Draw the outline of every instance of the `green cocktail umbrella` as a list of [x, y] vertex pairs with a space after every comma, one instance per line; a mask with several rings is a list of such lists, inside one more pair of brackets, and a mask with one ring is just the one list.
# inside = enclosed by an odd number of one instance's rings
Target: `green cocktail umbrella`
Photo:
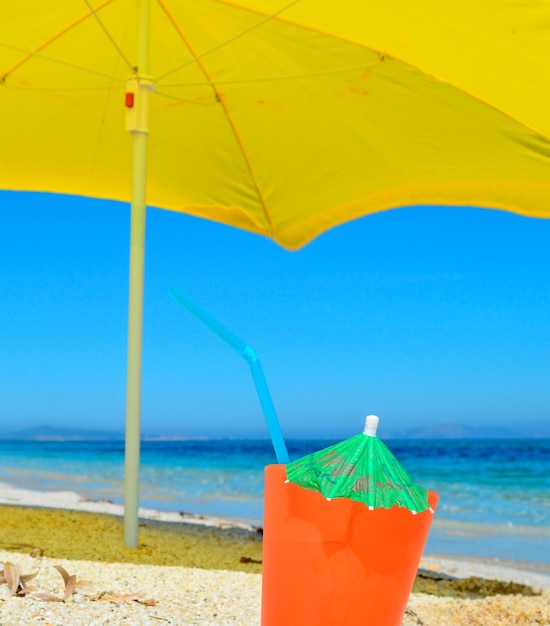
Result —
[[387, 447], [376, 435], [379, 418], [373, 415], [366, 417], [365, 429], [363, 433], [287, 464], [287, 480], [306, 489], [319, 492], [329, 500], [336, 498], [345, 498], [364, 503], [370, 510], [397, 506], [407, 508], [414, 514], [429, 510], [433, 512], [428, 502], [428, 490], [416, 484]]

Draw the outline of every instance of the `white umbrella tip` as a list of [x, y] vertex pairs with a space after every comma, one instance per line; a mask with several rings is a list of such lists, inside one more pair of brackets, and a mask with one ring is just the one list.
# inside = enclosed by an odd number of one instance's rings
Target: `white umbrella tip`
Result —
[[368, 436], [376, 436], [376, 434], [379, 422], [379, 417], [375, 415], [368, 415], [365, 421], [365, 425], [364, 434]]

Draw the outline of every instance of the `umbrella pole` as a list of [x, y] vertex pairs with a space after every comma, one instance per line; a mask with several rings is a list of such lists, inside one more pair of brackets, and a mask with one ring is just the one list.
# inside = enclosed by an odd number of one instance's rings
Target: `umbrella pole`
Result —
[[147, 139], [148, 135], [148, 98], [151, 85], [149, 79], [141, 82], [140, 77], [147, 74], [149, 49], [149, 0], [140, 0], [138, 19], [138, 74], [128, 85], [134, 96], [127, 111], [127, 130], [132, 133], [134, 149], [130, 236], [130, 257], [127, 384], [124, 480], [124, 546], [137, 548], [138, 542], [139, 478], [140, 464], [142, 351], [144, 271], [145, 252], [146, 196]]
[[[134, 139], [134, 193], [131, 210], [129, 311], [126, 420], [124, 487], [124, 544], [128, 547], [137, 547], [138, 534], [139, 482], [140, 458], [142, 347], [143, 309], [145, 243], [145, 202], [139, 198], [145, 191], [137, 171], [145, 167], [146, 159], [146, 143], [147, 135], [135, 134]], [[141, 180], [145, 180], [143, 171]]]

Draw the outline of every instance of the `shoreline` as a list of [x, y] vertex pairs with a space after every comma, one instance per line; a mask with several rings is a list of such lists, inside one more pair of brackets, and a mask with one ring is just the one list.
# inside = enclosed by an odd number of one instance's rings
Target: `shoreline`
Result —
[[[543, 589], [550, 589], [550, 564], [480, 557], [471, 555], [438, 554], [424, 553], [419, 567], [425, 570], [445, 574], [459, 578], [476, 576], [481, 578], [515, 582]], [[123, 518], [124, 506], [110, 501], [84, 498], [74, 491], [38, 491], [16, 487], [4, 482], [0, 482], [0, 506], [31, 508], [50, 510], [84, 512]], [[235, 530], [253, 534], [261, 532], [261, 526], [257, 521], [237, 518], [205, 516], [186, 512], [169, 512], [139, 507], [140, 526], [148, 522], [152, 524], [158, 523], [162, 526], [183, 525], [182, 528], [201, 527], [214, 530]]]
[[[0, 584], [0, 623], [4, 626], [35, 623], [37, 618], [53, 624], [89, 625], [93, 616], [93, 624], [139, 623], [145, 626], [161, 622], [180, 626], [234, 624], [241, 626], [259, 626], [261, 611], [262, 532], [260, 528], [243, 520], [209, 517], [140, 509], [140, 535], [138, 548], [124, 548], [123, 543], [123, 506], [114, 503], [84, 499], [74, 492], [40, 492], [15, 488], [0, 482], [0, 570], [9, 561], [25, 575], [38, 574], [27, 586], [38, 590], [19, 597], [11, 594], [7, 584]], [[427, 573], [429, 586], [434, 587], [439, 578], [466, 579], [470, 577], [526, 585], [535, 589], [538, 595], [496, 595], [483, 593], [474, 598], [456, 596], [424, 590], [412, 592], [402, 626], [451, 626], [485, 626], [513, 623], [519, 626], [550, 625], [550, 576], [535, 564], [443, 555], [424, 554], [418, 571]], [[58, 565], [77, 581], [88, 581], [92, 584], [82, 590], [78, 588], [63, 601], [64, 587]]]
[[[123, 517], [124, 513], [124, 506], [108, 500], [100, 500], [85, 498], [73, 491], [37, 491], [16, 487], [4, 482], [0, 482], [0, 505], [38, 507], [99, 513]], [[208, 516], [185, 512], [170, 512], [140, 507], [138, 513], [140, 519], [153, 520], [163, 522], [200, 524], [215, 527], [235, 527], [253, 531], [259, 526], [255, 521], [237, 518]]]
[[[424, 553], [420, 567], [429, 571], [440, 572], [460, 578], [475, 576], [482, 578], [516, 582], [532, 586], [550, 589], [550, 564], [479, 557], [471, 555], [457, 555]], [[49, 491], [43, 492], [15, 487], [0, 481], [0, 505], [19, 507], [34, 507], [52, 510], [61, 510], [102, 514], [122, 518], [124, 514], [124, 505], [104, 500], [87, 499], [72, 491]], [[257, 521], [237, 518], [205, 516], [186, 512], [169, 512], [139, 507], [139, 522], [158, 522], [162, 524], [183, 524], [189, 526], [201, 526], [212, 529], [236, 529], [255, 534], [261, 530], [261, 525]]]

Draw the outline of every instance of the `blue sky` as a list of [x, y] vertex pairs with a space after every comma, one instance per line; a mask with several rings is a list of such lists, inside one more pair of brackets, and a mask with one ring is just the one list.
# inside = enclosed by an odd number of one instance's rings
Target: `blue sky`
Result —
[[[411, 207], [373, 215], [331, 230], [298, 252], [287, 252], [269, 240], [219, 224], [155, 209], [148, 211], [144, 334], [143, 433], [197, 436], [268, 436], [247, 364], [168, 296], [168, 288], [177, 285], [255, 349], [261, 360], [285, 436], [350, 436], [361, 430], [366, 413], [381, 415], [381, 432], [451, 422], [475, 426], [514, 425], [541, 429], [550, 419], [550, 221], [530, 219], [504, 212], [469, 208]], [[42, 424], [123, 431], [125, 402], [129, 208], [124, 204], [48, 195], [0, 192], [0, 417], [5, 431]]]

